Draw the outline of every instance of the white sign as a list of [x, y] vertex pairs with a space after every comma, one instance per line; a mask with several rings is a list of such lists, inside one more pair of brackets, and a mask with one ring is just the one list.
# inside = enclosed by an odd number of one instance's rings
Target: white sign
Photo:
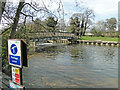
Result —
[[10, 88], [10, 90], [24, 90], [24, 86], [16, 84], [13, 82], [9, 80]]
[[21, 40], [13, 39], [9, 39], [8, 42], [8, 53], [9, 61], [9, 65], [11, 65], [22, 68], [21, 55]]
[[12, 67], [12, 81], [18, 84], [21, 84], [21, 77], [22, 79], [21, 74], [21, 69], [20, 68]]

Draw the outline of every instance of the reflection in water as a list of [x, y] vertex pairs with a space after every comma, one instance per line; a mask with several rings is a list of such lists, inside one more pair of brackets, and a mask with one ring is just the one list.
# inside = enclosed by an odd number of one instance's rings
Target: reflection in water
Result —
[[72, 47], [70, 50], [71, 57], [76, 58], [74, 59], [79, 59], [79, 51], [78, 47]]
[[103, 54], [107, 55], [105, 56], [112, 59], [114, 56], [114, 49], [113, 48], [109, 48], [104, 51], [105, 53]]
[[118, 48], [116, 47], [102, 46], [94, 46], [84, 45], [78, 44], [80, 45], [61, 45], [43, 48], [37, 48], [36, 51], [37, 52], [36, 55], [31, 57], [29, 61], [29, 67], [23, 69], [24, 83], [26, 87], [35, 87], [42, 88], [51, 87], [64, 88], [69, 87], [80, 88], [84, 88], [88, 87], [89, 88], [93, 87], [108, 88], [114, 88], [118, 87]]

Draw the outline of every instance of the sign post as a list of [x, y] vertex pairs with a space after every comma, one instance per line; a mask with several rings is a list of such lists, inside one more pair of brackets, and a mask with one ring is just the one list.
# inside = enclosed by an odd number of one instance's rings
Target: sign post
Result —
[[13, 90], [19, 90], [17, 89], [21, 90], [24, 90], [24, 86], [22, 86], [22, 70], [23, 66], [26, 66], [27, 68], [27, 48], [26, 44], [23, 40], [19, 39], [9, 39], [8, 42], [8, 55], [9, 65], [13, 66], [12, 67], [12, 81], [9, 81], [10, 86], [10, 90], [13, 89], [11, 90], [15, 89]]

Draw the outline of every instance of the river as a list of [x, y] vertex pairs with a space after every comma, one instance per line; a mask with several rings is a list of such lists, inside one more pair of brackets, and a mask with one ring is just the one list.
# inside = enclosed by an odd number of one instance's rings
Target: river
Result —
[[85, 45], [81, 44], [77, 44], [73, 45], [64, 45], [52, 46], [48, 48], [42, 49], [37, 49], [36, 53], [32, 56], [29, 58], [28, 62], [29, 66], [23, 68], [23, 81], [26, 88], [71, 88], [118, 88], [118, 47], [104, 46]]

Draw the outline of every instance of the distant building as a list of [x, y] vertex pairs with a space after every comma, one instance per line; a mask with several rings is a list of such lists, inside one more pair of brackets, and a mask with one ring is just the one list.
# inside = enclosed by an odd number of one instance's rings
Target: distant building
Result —
[[94, 34], [86, 32], [85, 35], [86, 36], [94, 36]]
[[63, 30], [59, 30], [59, 32], [68, 32], [64, 30]]

